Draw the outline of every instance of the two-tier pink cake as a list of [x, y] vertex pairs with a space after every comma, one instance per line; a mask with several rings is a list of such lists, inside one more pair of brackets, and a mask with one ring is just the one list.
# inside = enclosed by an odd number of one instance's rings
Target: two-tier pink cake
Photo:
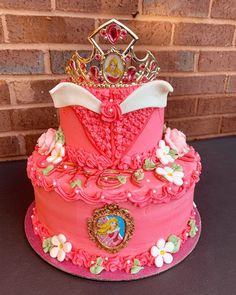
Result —
[[[186, 142], [185, 136], [181, 131], [164, 127], [164, 109], [167, 103], [167, 94], [173, 91], [171, 84], [155, 78], [159, 69], [155, 58], [149, 51], [143, 59], [138, 59], [134, 53], [133, 47], [138, 38], [131, 30], [116, 20], [112, 20], [99, 27], [89, 38], [94, 50], [88, 58], [83, 58], [76, 52], [68, 63], [66, 70], [71, 79], [60, 83], [50, 91], [55, 107], [59, 109], [60, 117], [60, 126], [58, 130], [50, 129], [39, 137], [34, 153], [29, 157], [27, 171], [35, 192], [35, 207], [31, 216], [35, 238], [40, 239], [43, 251], [50, 261], [63, 264], [76, 266], [89, 274], [100, 276], [107, 272], [114, 272], [114, 276], [121, 271], [130, 276], [144, 273], [146, 268], [160, 270], [167, 265], [170, 267], [175, 264], [175, 259], [183, 251], [184, 246], [196, 235], [199, 227], [196, 223], [196, 210], [193, 205], [195, 184], [198, 180], [201, 171], [200, 156]], [[129, 44], [123, 51], [115, 46], [119, 39], [128, 40]], [[102, 39], [111, 46], [106, 52], [96, 42]]]

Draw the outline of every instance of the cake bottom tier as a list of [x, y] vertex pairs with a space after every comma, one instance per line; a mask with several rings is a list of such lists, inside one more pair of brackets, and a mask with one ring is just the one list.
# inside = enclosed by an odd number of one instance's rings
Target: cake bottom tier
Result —
[[[154, 246], [158, 248], [158, 241], [170, 241], [174, 243], [176, 252], [189, 237], [195, 236], [196, 230], [194, 219], [193, 201], [195, 184], [193, 184], [181, 198], [173, 200], [167, 203], [157, 204], [151, 204], [141, 208], [127, 202], [115, 204], [121, 211], [128, 212], [131, 224], [122, 221], [122, 214], [119, 218], [119, 236], [115, 235], [115, 231], [110, 231], [105, 234], [101, 232], [101, 227], [91, 229], [91, 222], [95, 217], [94, 213], [105, 207], [114, 206], [113, 204], [107, 205], [103, 203], [87, 204], [81, 200], [73, 201], [67, 201], [54, 191], [47, 192], [42, 187], [35, 187], [35, 207], [32, 219], [35, 234], [39, 235], [43, 242], [53, 236], [64, 235], [67, 241], [71, 243], [72, 249], [66, 254], [65, 259], [70, 260], [73, 264], [88, 268], [96, 264], [97, 259], [100, 258], [102, 262], [102, 267], [107, 271], [123, 270], [130, 272], [136, 259], [140, 267], [146, 266], [150, 266], [156, 263], [155, 254], [151, 250]], [[100, 216], [107, 218], [104, 223], [115, 216]], [[131, 231], [128, 239], [125, 233]], [[108, 239], [111, 247], [103, 247], [108, 244]], [[101, 223], [101, 219], [97, 218], [97, 221]], [[90, 234], [94, 229], [94, 236]], [[119, 246], [124, 243], [123, 248]]]

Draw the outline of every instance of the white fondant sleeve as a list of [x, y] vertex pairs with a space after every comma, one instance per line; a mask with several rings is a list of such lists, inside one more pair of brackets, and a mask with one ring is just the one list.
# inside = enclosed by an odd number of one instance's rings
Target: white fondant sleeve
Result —
[[93, 95], [88, 91], [82, 87], [78, 85], [72, 83], [66, 82], [61, 82], [51, 90], [49, 91], [53, 100], [54, 104], [55, 107], [58, 108], [62, 107], [67, 106], [77, 105], [82, 106], [94, 112], [99, 113], [100, 113], [100, 108], [101, 102]]
[[128, 113], [136, 110], [151, 107], [157, 107], [161, 108], [166, 107], [167, 103], [167, 97], [168, 93], [173, 91], [173, 87], [167, 82], [162, 80], [155, 80], [157, 81], [152, 81], [145, 84], [140, 87], [127, 97], [127, 99], [120, 104], [121, 110], [122, 110], [122, 114]]

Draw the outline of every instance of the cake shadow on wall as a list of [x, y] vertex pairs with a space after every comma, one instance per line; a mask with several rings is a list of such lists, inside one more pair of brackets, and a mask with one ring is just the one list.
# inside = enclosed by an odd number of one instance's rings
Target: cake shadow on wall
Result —
[[[27, 172], [34, 188], [35, 201], [28, 210], [25, 221], [25, 229], [27, 237], [32, 247], [45, 261], [66, 272], [83, 277], [100, 280], [129, 280], [147, 277], [170, 269], [184, 259], [194, 248], [200, 236], [201, 223], [200, 216], [193, 201], [195, 185], [198, 181], [201, 171], [200, 155], [187, 143], [185, 135], [176, 129], [167, 128], [164, 124], [164, 110], [166, 106], [168, 93], [174, 90], [168, 82], [156, 79], [159, 69], [156, 59], [149, 50], [141, 60], [135, 55], [134, 45], [138, 38], [131, 30], [113, 18], [99, 27], [88, 39], [92, 46], [91, 56], [82, 57], [75, 51], [65, 68], [70, 77], [59, 84], [50, 91], [55, 107], [60, 109], [60, 127], [56, 130], [51, 128], [39, 137], [33, 154], [28, 158]], [[128, 44], [124, 49], [118, 49], [116, 44], [123, 40]], [[96, 41], [110, 45], [105, 52]]]

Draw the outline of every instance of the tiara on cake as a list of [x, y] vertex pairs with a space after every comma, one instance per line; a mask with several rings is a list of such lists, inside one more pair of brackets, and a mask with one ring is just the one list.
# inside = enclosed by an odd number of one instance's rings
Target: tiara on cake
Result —
[[[136, 56], [133, 50], [134, 45], [139, 38], [136, 34], [123, 24], [115, 19], [111, 19], [95, 30], [88, 38], [93, 47], [92, 50], [91, 55], [87, 57], [81, 57], [76, 50], [67, 64], [65, 70], [69, 75], [72, 82], [80, 85], [84, 85], [100, 87], [122, 87], [132, 85], [141, 84], [155, 79], [160, 69], [157, 64], [157, 60], [151, 52], [147, 51], [145, 57], [140, 59]], [[120, 44], [121, 39], [127, 39], [131, 37], [131, 40], [127, 47], [123, 50], [117, 48], [116, 43]], [[109, 44], [107, 50], [102, 49], [96, 42], [100, 40]]]

